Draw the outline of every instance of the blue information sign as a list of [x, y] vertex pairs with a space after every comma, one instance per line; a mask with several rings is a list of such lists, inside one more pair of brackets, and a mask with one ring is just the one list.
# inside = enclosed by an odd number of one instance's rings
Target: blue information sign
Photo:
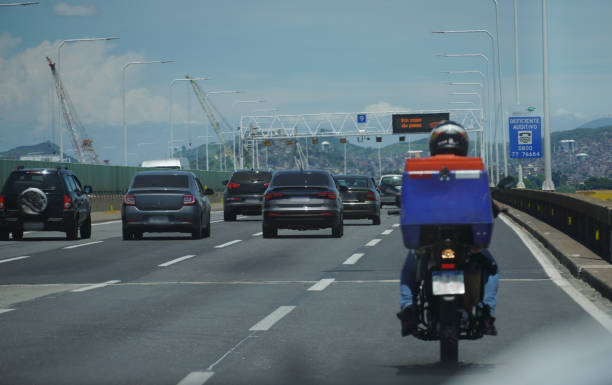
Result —
[[367, 114], [357, 114], [357, 123], [366, 123], [367, 118], [366, 115]]
[[528, 116], [526, 117], [509, 117], [509, 150], [511, 158], [542, 158], [541, 117], [537, 116]]

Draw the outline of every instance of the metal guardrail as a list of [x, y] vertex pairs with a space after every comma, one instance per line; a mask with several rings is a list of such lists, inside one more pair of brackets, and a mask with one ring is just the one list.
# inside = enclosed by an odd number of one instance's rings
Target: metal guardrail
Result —
[[581, 195], [518, 189], [492, 189], [493, 198], [518, 210], [523, 211], [565, 233], [606, 260], [612, 262], [612, 203]]

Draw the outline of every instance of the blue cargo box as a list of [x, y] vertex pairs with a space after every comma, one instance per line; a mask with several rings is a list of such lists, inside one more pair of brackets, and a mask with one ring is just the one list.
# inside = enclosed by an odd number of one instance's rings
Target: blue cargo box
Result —
[[426, 245], [420, 245], [421, 227], [431, 225], [467, 225], [471, 226], [474, 245], [480, 247], [487, 247], [491, 240], [493, 222], [492, 207], [487, 174], [485, 170], [421, 171], [404, 171], [403, 178], [401, 205], [401, 225], [405, 247], [414, 249]]

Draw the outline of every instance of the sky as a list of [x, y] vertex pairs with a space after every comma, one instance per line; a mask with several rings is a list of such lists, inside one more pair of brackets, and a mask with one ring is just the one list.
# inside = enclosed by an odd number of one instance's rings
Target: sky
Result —
[[[209, 95], [228, 121], [237, 123], [241, 116], [261, 114], [261, 108], [280, 114], [436, 109], [450, 109], [450, 101], [468, 101], [478, 107], [477, 97], [451, 95], [451, 91], [471, 92], [470, 86], [450, 86], [448, 82], [483, 82], [479, 74], [445, 74], [440, 71], [475, 70], [494, 73], [491, 39], [485, 34], [431, 34], [435, 30], [486, 29], [496, 36], [495, 8], [492, 0], [442, 0], [320, 1], [267, 0], [249, 1], [187, 0], [179, 1], [144, 0], [66, 1], [41, 0], [39, 5], [0, 8], [0, 151], [26, 144], [35, 144], [47, 140], [58, 142], [58, 119], [53, 80], [45, 56], [57, 61], [59, 43], [70, 38], [119, 37], [111, 41], [65, 43], [61, 49], [60, 73], [79, 117], [102, 158], [121, 164], [123, 147], [121, 79], [124, 65], [130, 61], [175, 60], [168, 64], [132, 65], [125, 69], [126, 120], [130, 163], [167, 155], [170, 120], [170, 82], [186, 75], [211, 78], [200, 83], [205, 91], [236, 90], [241, 93]], [[551, 130], [573, 129], [588, 121], [612, 115], [609, 91], [612, 87], [612, 2], [604, 0], [548, 0], [548, 18]], [[542, 16], [540, 0], [518, 0], [518, 25], [520, 105], [516, 105], [514, 51], [514, 13], [512, 0], [499, 0], [503, 108], [505, 115], [533, 106], [542, 112]], [[192, 91], [184, 81], [172, 86], [172, 108], [176, 145], [201, 145], [209, 134], [211, 142], [216, 140]], [[443, 53], [481, 53], [489, 58], [489, 67], [481, 57], [439, 57]], [[263, 103], [237, 103], [237, 101], [264, 99]], [[65, 149], [70, 150], [69, 136], [64, 136]]]

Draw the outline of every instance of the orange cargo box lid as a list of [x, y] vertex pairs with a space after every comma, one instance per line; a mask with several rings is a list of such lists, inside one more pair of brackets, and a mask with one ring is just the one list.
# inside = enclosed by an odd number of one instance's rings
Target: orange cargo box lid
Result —
[[405, 171], [440, 171], [445, 166], [449, 171], [458, 170], [484, 170], [484, 166], [481, 158], [477, 157], [466, 157], [449, 154], [444, 154], [442, 155], [437, 155], [432, 157], [407, 159], [405, 169]]

